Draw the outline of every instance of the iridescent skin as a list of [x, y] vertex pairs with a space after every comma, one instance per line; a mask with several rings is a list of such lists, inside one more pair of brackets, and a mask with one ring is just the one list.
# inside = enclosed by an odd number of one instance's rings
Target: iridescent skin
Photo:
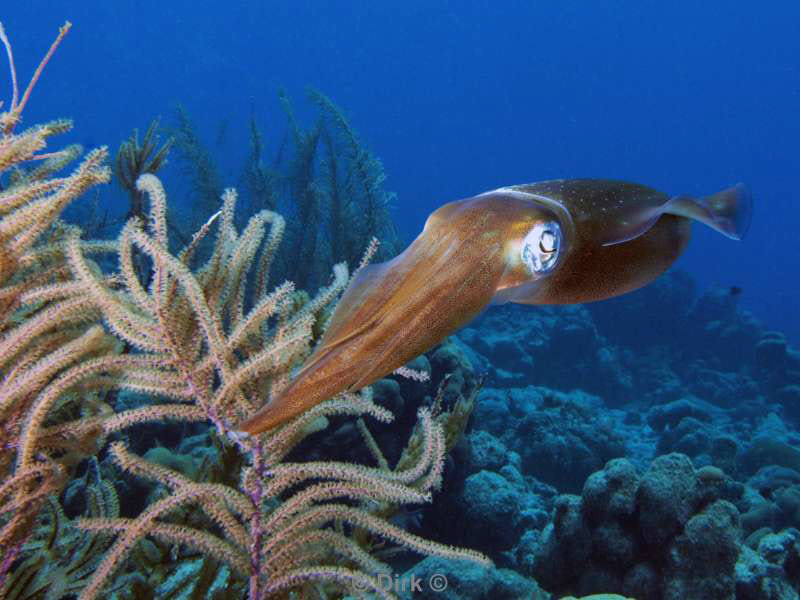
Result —
[[[253, 435], [275, 427], [342, 391], [355, 391], [394, 371], [465, 325], [491, 303], [560, 304], [588, 302], [623, 294], [645, 285], [663, 273], [684, 249], [690, 237], [690, 217], [707, 219], [709, 209], [689, 198], [671, 200], [667, 195], [638, 184], [604, 180], [558, 180], [500, 189], [442, 206], [430, 215], [422, 232], [403, 253], [388, 262], [368, 266], [357, 273], [339, 303], [326, 332], [309, 360], [288, 386], [239, 428]], [[559, 224], [563, 238], [556, 265], [547, 273], [535, 273], [521, 257], [525, 238], [536, 224]], [[738, 187], [711, 197], [723, 214], [736, 216], [742, 204], [749, 210], [749, 197]], [[740, 234], [727, 219], [724, 225], [711, 224], [733, 238]]]

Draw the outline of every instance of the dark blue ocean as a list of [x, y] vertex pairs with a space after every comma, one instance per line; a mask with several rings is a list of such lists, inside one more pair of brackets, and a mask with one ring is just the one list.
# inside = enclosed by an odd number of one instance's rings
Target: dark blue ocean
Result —
[[733, 243], [697, 225], [692, 243], [679, 264], [703, 285], [741, 286], [741, 304], [769, 325], [800, 341], [800, 319], [797, 315], [800, 239], [795, 176], [800, 170], [796, 141], [800, 135], [800, 5], [795, 2], [608, 2], [231, 2], [133, 1], [57, 3], [31, 0], [4, 3], [1, 16], [13, 40], [22, 79], [34, 67], [58, 25], [68, 18], [75, 26], [50, 66], [25, 118], [31, 121], [58, 116], [72, 117], [83, 144], [116, 146], [135, 127], [144, 128], [155, 115], [168, 122], [180, 102], [211, 146], [224, 123], [227, 138], [216, 159], [231, 166], [229, 185], [237, 185], [234, 168], [247, 152], [248, 119], [252, 114], [267, 132], [266, 147], [276, 149], [284, 122], [276, 92], [284, 87], [302, 112], [306, 86], [317, 87], [342, 107], [370, 150], [384, 162], [388, 189], [398, 194], [392, 211], [404, 239], [414, 238], [428, 214], [443, 203], [505, 185], [556, 178], [597, 177], [638, 181], [674, 194], [706, 195], [742, 180], [752, 188], [756, 204], [752, 227], [744, 243]]

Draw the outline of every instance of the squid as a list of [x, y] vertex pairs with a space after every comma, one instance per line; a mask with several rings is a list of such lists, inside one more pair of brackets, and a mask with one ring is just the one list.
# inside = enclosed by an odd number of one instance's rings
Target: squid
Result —
[[489, 305], [509, 302], [532, 305], [585, 303], [621, 295], [637, 289], [656, 279], [678, 258], [689, 242], [692, 221], [698, 221], [732, 239], [741, 240], [749, 226], [753, 197], [742, 183], [707, 197], [671, 196], [641, 184], [599, 179], [552, 180], [505, 187], [443, 205], [429, 216], [420, 235], [400, 254], [387, 262], [365, 266], [355, 274], [333, 313], [327, 329], [313, 353], [289, 384], [238, 428], [253, 435], [275, 428], [319, 403], [345, 391], [355, 391], [380, 379], [429, 349], [472, 320]]

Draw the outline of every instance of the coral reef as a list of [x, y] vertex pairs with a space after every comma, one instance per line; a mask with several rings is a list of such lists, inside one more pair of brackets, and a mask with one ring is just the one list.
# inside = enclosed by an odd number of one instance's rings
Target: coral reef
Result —
[[[452, 543], [465, 543], [488, 553], [499, 564], [533, 577], [554, 594], [616, 592], [639, 598], [794, 598], [798, 590], [793, 536], [798, 527], [800, 476], [795, 398], [797, 353], [780, 333], [767, 331], [737, 305], [739, 293], [714, 286], [695, 298], [691, 280], [676, 272], [650, 288], [606, 304], [564, 309], [506, 306], [493, 308], [450, 341], [475, 369], [488, 371], [486, 388], [476, 408], [473, 431], [467, 435], [462, 464], [444, 490], [443, 510], [470, 521], [470, 530], [444, 531]], [[665, 318], [666, 325], [649, 326], [648, 320]], [[595, 506], [606, 502], [605, 513]]]
[[[262, 134], [253, 120], [242, 198], [222, 187], [222, 175], [183, 112], [174, 144], [199, 198], [196, 234], [177, 229], [156, 176], [168, 149], [155, 144], [155, 126], [127, 141], [118, 158], [117, 175], [132, 196], [132, 211], [117, 240], [96, 241], [58, 217], [71, 202], [109, 180], [106, 149], [46, 151], [50, 138], [72, 126], [65, 120], [21, 129], [20, 116], [40, 73], [67, 31], [66, 26], [21, 95], [12, 66], [12, 97], [0, 118], [0, 594], [12, 600], [67, 597], [154, 598], [381, 597], [552, 599], [570, 594], [592, 598], [777, 600], [798, 597], [800, 579], [800, 354], [781, 332], [767, 330], [738, 305], [742, 290], [720, 287], [698, 290], [688, 276], [676, 270], [631, 296], [587, 307], [493, 307], [456, 335], [366, 391], [334, 397], [272, 433], [247, 438], [236, 425], [283, 388], [323, 334], [332, 308], [351, 276], [342, 259], [355, 266], [375, 234], [388, 239], [382, 250], [391, 255], [393, 237], [381, 163], [363, 147], [340, 109], [318, 91], [309, 95], [318, 112], [311, 128], [301, 127], [284, 93], [287, 133], [268, 165]], [[407, 549], [431, 556], [415, 563]]]
[[614, 460], [588, 478], [580, 497], [563, 495], [556, 498], [553, 521], [544, 530], [540, 539], [529, 547], [532, 573], [545, 588], [563, 593], [570, 592], [587, 593], [601, 588], [638, 598], [678, 599], [683, 598], [732, 598], [735, 587], [734, 569], [739, 552], [738, 508], [722, 497], [727, 493], [724, 474], [719, 477], [709, 477], [695, 471], [687, 457], [678, 453], [658, 457], [641, 477], [631, 463], [623, 459]]
[[[4, 448], [0, 465], [0, 595], [17, 594], [31, 586], [53, 596], [77, 592], [82, 600], [107, 596], [118, 587], [137, 597], [153, 596], [169, 580], [190, 587], [195, 598], [215, 593], [209, 583], [223, 577], [226, 593], [260, 600], [298, 590], [306, 597], [369, 590], [380, 597], [393, 597], [380, 586], [378, 577], [391, 569], [376, 553], [380, 538], [419, 552], [491, 564], [482, 554], [429, 541], [392, 524], [387, 518], [402, 505], [428, 502], [441, 483], [445, 453], [464, 429], [474, 398], [445, 412], [440, 402], [420, 410], [407, 447], [394, 469], [383, 459], [373, 468], [345, 462], [289, 460], [291, 450], [335, 415], [370, 416], [387, 423], [393, 414], [373, 402], [369, 390], [331, 399], [271, 434], [244, 437], [235, 428], [271, 393], [286, 385], [291, 370], [307, 357], [317, 319], [350, 280], [345, 264], [335, 266], [333, 282], [303, 304], [294, 302], [292, 283], [267, 291], [270, 267], [284, 230], [282, 217], [268, 210], [255, 213], [241, 232], [235, 226], [236, 192], [225, 190], [221, 207], [177, 254], [169, 249], [166, 193], [153, 174], [139, 175], [135, 185], [150, 204], [146, 222], [133, 216], [114, 242], [81, 241], [80, 231], [57, 220], [64, 207], [90, 187], [109, 180], [105, 148], [90, 152], [70, 177], [53, 176], [72, 152], [40, 154], [48, 137], [67, 129], [65, 121], [13, 133], [28, 92], [18, 104], [16, 86], [9, 111], [0, 115], [0, 176], [4, 185], [0, 198], [0, 374], [0, 429]], [[102, 469], [159, 484], [138, 512], [116, 502], [116, 491], [98, 474], [94, 497], [102, 493], [104, 510], [88, 499], [81, 517], [67, 520], [55, 499], [91, 457], [107, 451], [110, 461]], [[144, 458], [130, 449], [149, 424], [167, 422], [202, 431], [218, 451], [197, 469], [189, 457], [152, 447]], [[214, 231], [211, 255], [200, 264], [196, 248]], [[151, 272], [143, 278], [135, 268], [134, 251], [146, 256]], [[90, 256], [113, 256], [117, 269], [107, 273]], [[360, 429], [367, 447], [379, 458], [379, 450], [365, 426]], [[49, 565], [32, 580], [25, 575], [43, 560]], [[161, 568], [142, 568], [141, 562], [161, 563]], [[25, 163], [45, 159], [38, 167], [26, 169]], [[52, 538], [64, 526], [71, 534]], [[122, 398], [122, 392], [137, 396], [132, 402]], [[71, 484], [69, 497], [81, 493]]]

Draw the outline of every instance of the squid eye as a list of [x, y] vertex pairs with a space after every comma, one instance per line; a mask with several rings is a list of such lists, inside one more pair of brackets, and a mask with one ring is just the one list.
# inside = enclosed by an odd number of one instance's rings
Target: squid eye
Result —
[[539, 241], [539, 248], [542, 253], [551, 253], [557, 251], [555, 234], [549, 230], [542, 231], [542, 235]]
[[533, 274], [545, 274], [551, 271], [557, 264], [562, 240], [561, 228], [557, 222], [545, 222], [536, 224], [524, 238], [521, 256], [522, 260]]

